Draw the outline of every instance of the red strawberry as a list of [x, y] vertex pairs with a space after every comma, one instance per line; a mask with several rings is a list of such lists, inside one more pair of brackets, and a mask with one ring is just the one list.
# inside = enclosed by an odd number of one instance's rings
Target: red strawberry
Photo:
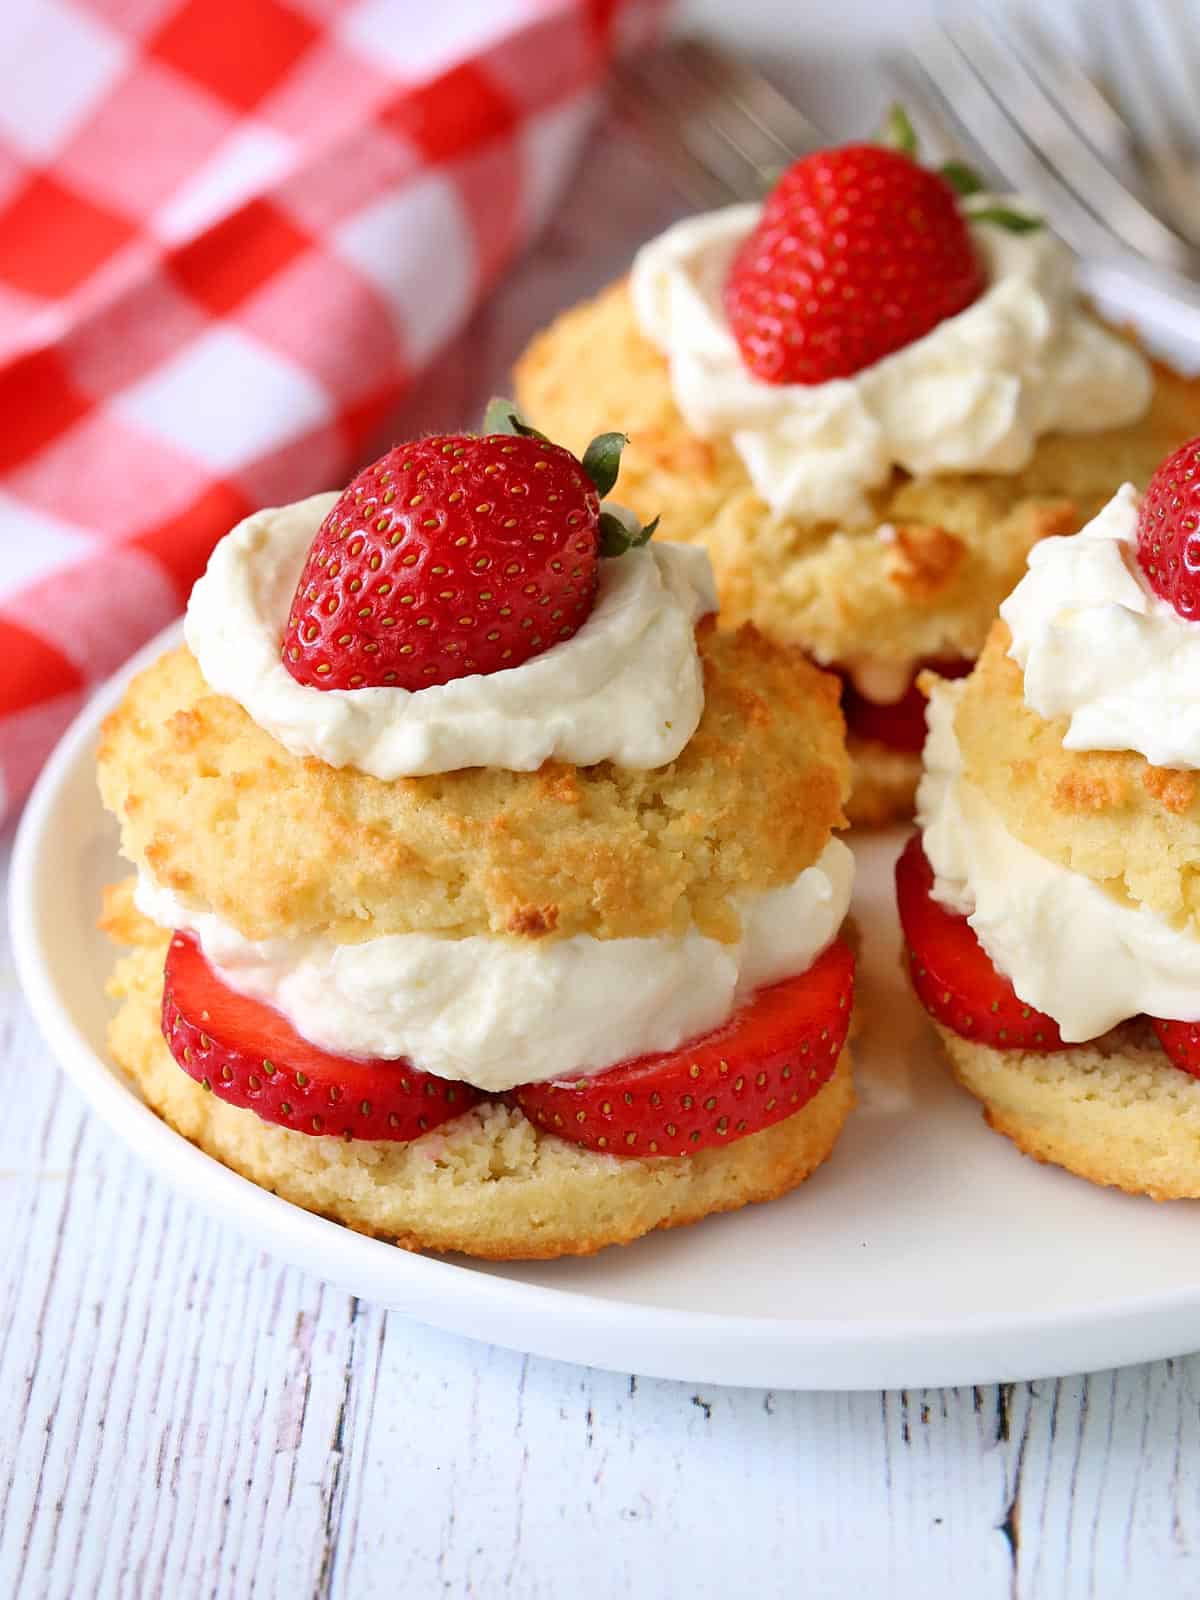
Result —
[[1200, 1024], [1152, 1018], [1151, 1022], [1161, 1045], [1172, 1065], [1193, 1076], [1200, 1077]]
[[872, 701], [857, 690], [849, 674], [840, 668], [836, 668], [843, 681], [842, 705], [848, 732], [900, 751], [919, 753], [925, 744], [927, 698], [915, 684], [921, 671], [931, 670], [943, 678], [953, 679], [964, 676], [972, 670], [973, 662], [957, 658], [922, 660], [915, 669], [909, 688], [899, 701], [889, 704]]
[[724, 1025], [676, 1050], [631, 1059], [591, 1078], [524, 1085], [513, 1092], [518, 1106], [539, 1126], [588, 1149], [619, 1155], [686, 1155], [754, 1133], [800, 1110], [832, 1076], [847, 1033], [853, 998], [854, 958], [841, 940], [831, 945], [806, 973], [759, 990]]
[[850, 376], [917, 339], [973, 302], [984, 289], [986, 278], [949, 182], [900, 152], [871, 144], [856, 144], [811, 154], [789, 167], [768, 198], [759, 223], [737, 253], [724, 288], [725, 309], [745, 363], [756, 377], [772, 383], [816, 384]]
[[466, 1110], [481, 1097], [475, 1088], [415, 1070], [402, 1060], [365, 1060], [335, 1055], [309, 1044], [271, 1007], [233, 992], [215, 975], [193, 937], [177, 933], [172, 938], [165, 965], [161, 1031], [182, 1070], [222, 1099], [255, 1112], [261, 1119], [304, 1133], [389, 1141], [409, 1141]]
[[1143, 496], [1137, 526], [1137, 552], [1139, 564], [1154, 592], [1170, 603], [1182, 618], [1195, 619], [1200, 616], [1200, 437], [1180, 447], [1157, 467]]
[[624, 436], [609, 433], [592, 442], [582, 461], [522, 425], [498, 402], [502, 419], [514, 432], [433, 437], [397, 446], [352, 480], [317, 532], [297, 586], [283, 641], [282, 660], [294, 679], [309, 686], [339, 690], [392, 684], [413, 691], [473, 674], [515, 667], [576, 632], [593, 608], [600, 558], [645, 541], [654, 528], [629, 531], [598, 504], [615, 480]]
[[996, 1048], [1044, 1052], [1066, 1048], [1054, 1019], [1019, 1000], [1009, 980], [996, 971], [965, 917], [949, 911], [932, 898], [934, 876], [918, 835], [911, 838], [896, 864], [896, 879], [900, 920], [908, 952], [911, 977], [919, 999], [932, 1016], [961, 1036]]

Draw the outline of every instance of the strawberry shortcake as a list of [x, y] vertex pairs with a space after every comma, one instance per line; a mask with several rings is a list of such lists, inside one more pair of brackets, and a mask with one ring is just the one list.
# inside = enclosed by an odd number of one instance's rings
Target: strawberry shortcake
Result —
[[836, 680], [752, 629], [716, 631], [711, 573], [703, 550], [654, 541], [633, 514], [610, 502], [623, 437], [603, 435], [577, 460], [500, 405], [484, 432], [401, 443], [338, 493], [254, 514], [221, 541], [187, 608], [185, 641], [135, 678], [103, 729], [99, 782], [137, 876], [109, 891], [104, 924], [130, 951], [116, 969], [112, 1053], [162, 1118], [213, 1156], [295, 1203], [406, 1247], [510, 1258], [582, 1253], [783, 1193], [803, 1181], [831, 1151], [854, 1098], [846, 1043], [854, 960], [840, 933], [852, 886], [853, 858], [838, 837], [849, 777]]
[[565, 314], [530, 347], [517, 368], [517, 394], [533, 419], [569, 444], [582, 442], [610, 412], [626, 417], [632, 441], [622, 490], [633, 509], [661, 508], [668, 537], [705, 543], [715, 565], [724, 623], [752, 620], [772, 637], [799, 645], [842, 677], [854, 773], [851, 819], [873, 823], [911, 811], [925, 724], [916, 675], [932, 664], [945, 676], [967, 671], [1035, 542], [1079, 528], [1125, 480], [1144, 486], [1155, 463], [1194, 432], [1198, 391], [1100, 323], [1079, 302], [1068, 249], [1022, 205], [988, 195], [958, 163], [936, 172], [918, 164], [910, 128], [893, 118], [896, 148], [860, 143], [797, 160], [763, 204], [740, 205], [683, 220], [637, 253], [629, 279]]
[[930, 682], [929, 733], [918, 803], [919, 836], [910, 842], [896, 869], [900, 911], [916, 991], [932, 1016], [958, 1078], [983, 1102], [989, 1122], [1028, 1153], [1098, 1182], [1160, 1198], [1200, 1196], [1200, 626], [1200, 438], [1165, 460], [1142, 497], [1127, 484], [1080, 534], [1039, 544], [1030, 554], [1028, 573], [1004, 605], [977, 667], [966, 680]]

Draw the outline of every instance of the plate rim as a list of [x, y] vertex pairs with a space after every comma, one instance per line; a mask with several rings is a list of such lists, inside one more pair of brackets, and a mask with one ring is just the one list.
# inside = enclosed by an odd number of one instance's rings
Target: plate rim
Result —
[[1028, 1310], [865, 1325], [853, 1319], [773, 1318], [673, 1308], [527, 1282], [464, 1260], [414, 1254], [314, 1214], [248, 1180], [198, 1148], [158, 1117], [87, 1040], [57, 995], [41, 925], [39, 871], [55, 806], [93, 750], [101, 722], [132, 676], [182, 635], [178, 620], [155, 636], [91, 697], [58, 742], [26, 803], [14, 841], [9, 896], [10, 930], [18, 978], [48, 1049], [94, 1110], [135, 1156], [193, 1203], [305, 1270], [314, 1270], [351, 1292], [386, 1304], [439, 1328], [534, 1354], [620, 1372], [719, 1385], [818, 1390], [930, 1387], [1070, 1375], [1082, 1370], [1076, 1340], [1087, 1337], [1086, 1370], [1177, 1354], [1200, 1339], [1200, 1284], [1048, 1314]]

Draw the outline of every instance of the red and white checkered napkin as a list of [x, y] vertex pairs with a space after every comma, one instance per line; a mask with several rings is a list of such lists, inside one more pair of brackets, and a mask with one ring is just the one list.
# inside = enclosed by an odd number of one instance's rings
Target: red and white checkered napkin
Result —
[[648, 38], [664, 0], [427, 0], [41, 0], [34, 6], [0, 4], [0, 671], [0, 816], [25, 792], [53, 742], [89, 690], [178, 612], [214, 541], [248, 511], [342, 483], [413, 377], [456, 330], [498, 272], [543, 219], [572, 163], [602, 74], [616, 48]]

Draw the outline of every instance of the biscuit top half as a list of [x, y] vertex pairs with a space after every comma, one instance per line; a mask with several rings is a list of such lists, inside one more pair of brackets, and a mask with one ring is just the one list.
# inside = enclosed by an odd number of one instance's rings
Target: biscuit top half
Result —
[[173, 649], [135, 679], [104, 727], [98, 762], [102, 796], [120, 821], [124, 854], [195, 910], [210, 910], [249, 940], [319, 933], [341, 944], [412, 930], [461, 937], [478, 934], [537, 939], [643, 937], [688, 928], [728, 941], [739, 933], [738, 896], [785, 885], [815, 861], [842, 820], [848, 777], [837, 681], [819, 672], [796, 650], [767, 642], [752, 627], [720, 634], [708, 618], [697, 627], [706, 696], [700, 723], [679, 757], [651, 771], [549, 763], [530, 773], [479, 767], [387, 781], [289, 752], [231, 699], [210, 689], [188, 649]]

